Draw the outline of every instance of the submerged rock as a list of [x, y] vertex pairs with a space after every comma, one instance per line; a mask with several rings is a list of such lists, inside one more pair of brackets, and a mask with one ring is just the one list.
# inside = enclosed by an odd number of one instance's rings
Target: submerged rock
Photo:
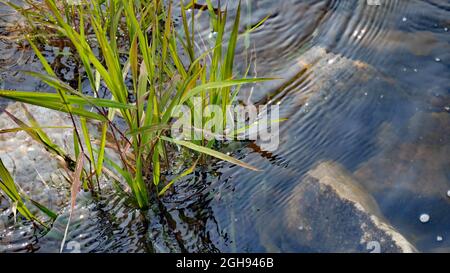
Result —
[[378, 136], [379, 147], [384, 150], [360, 166], [354, 173], [369, 191], [381, 196], [393, 188], [411, 192], [429, 198], [443, 198], [448, 190], [448, 167], [450, 163], [450, 142], [449, 131], [450, 117], [446, 112], [435, 113], [417, 112], [403, 128], [396, 128], [390, 124], [386, 124], [382, 127]]
[[46, 253], [80, 253], [101, 252], [113, 253], [128, 252], [137, 253], [148, 252], [147, 243], [145, 220], [139, 210], [127, 205], [125, 199], [112, 195], [105, 196], [102, 200], [95, 200], [89, 192], [80, 192], [77, 198], [77, 203], [70, 218], [70, 208], [66, 207], [53, 224], [51, 229], [39, 240], [40, 248], [37, 252]]
[[[448, 247], [448, 241], [443, 242], [444, 246], [436, 245], [436, 233], [447, 238], [449, 222], [448, 213], [450, 205], [447, 193], [449, 189], [450, 142], [449, 131], [450, 115], [445, 112], [429, 112], [419, 111], [407, 122], [400, 126], [388, 123], [381, 127], [377, 137], [379, 150], [377, 154], [359, 166], [354, 173], [355, 177], [375, 196], [386, 217], [400, 230], [408, 233], [415, 246], [422, 251], [432, 251], [437, 247]], [[430, 214], [430, 218], [425, 225], [419, 218], [422, 213]]]
[[[67, 203], [70, 184], [66, 180], [64, 170], [58, 159], [50, 154], [43, 146], [23, 131], [17, 132], [0, 134], [0, 158], [10, 172], [19, 190], [25, 193], [31, 198], [56, 212]], [[0, 252], [32, 252], [39, 248], [37, 239], [40, 232], [34, 228], [31, 222], [18, 220], [8, 200], [0, 196]], [[33, 106], [26, 106], [41, 126], [68, 126], [70, 122], [63, 113]], [[54, 142], [63, 147], [67, 146], [65, 141], [70, 141], [71, 129], [44, 129]], [[29, 124], [20, 103], [13, 103], [4, 107], [7, 111], [24, 122]], [[19, 127], [5, 112], [0, 111], [0, 129], [10, 129]], [[46, 217], [35, 207], [29, 204], [28, 208], [42, 219]]]
[[[283, 226], [286, 227], [288, 236], [291, 240], [290, 245], [294, 244], [302, 246], [314, 252], [416, 252], [415, 247], [383, 218], [375, 201], [357, 181], [342, 167], [335, 163], [325, 162], [308, 172], [301, 182], [293, 190], [289, 201], [286, 207]], [[274, 246], [280, 244], [270, 240], [271, 234], [266, 232], [261, 240], [266, 242], [266, 247], [270, 251], [281, 251]]]
[[[20, 190], [36, 201], [59, 214], [50, 231], [42, 238], [37, 239], [37, 235], [41, 236], [44, 234], [35, 234], [33, 226], [30, 222], [16, 221], [9, 203], [0, 196], [0, 245], [0, 252], [22, 252], [26, 251], [59, 252], [70, 209], [69, 204], [70, 184], [64, 160], [47, 151], [43, 145], [32, 138], [24, 131], [9, 133], [0, 134], [0, 156], [6, 167], [11, 173], [16, 184]], [[79, 252], [104, 251], [145, 251], [145, 232], [141, 220], [137, 211], [127, 208], [122, 200], [116, 200], [113, 194], [108, 202], [97, 204], [95, 199], [85, 197], [89, 193], [80, 193], [81, 204], [77, 204], [68, 233], [64, 252], [77, 252], [80, 246]], [[25, 106], [42, 128], [48, 126], [68, 128], [47, 128], [43, 129], [52, 141], [60, 147], [74, 159], [72, 122], [67, 114], [31, 105]], [[24, 122], [30, 124], [20, 103], [10, 103], [5, 110]], [[0, 112], [0, 129], [9, 129], [20, 127], [4, 112]], [[113, 190], [110, 181], [106, 177], [100, 181], [102, 192], [105, 196]], [[89, 124], [89, 131], [93, 137], [98, 137], [98, 131], [93, 124]], [[110, 149], [106, 149], [106, 156], [112, 160], [117, 161], [117, 156]], [[29, 205], [30, 210], [40, 218], [46, 217], [33, 206]]]
[[[33, 139], [24, 131], [0, 134], [0, 156], [6, 167], [11, 173], [17, 185], [34, 200], [41, 203], [51, 209], [57, 211], [59, 207], [63, 206], [67, 199], [66, 195], [70, 186], [65, 177], [67, 176], [60, 159], [54, 156], [44, 148], [42, 144]], [[35, 106], [27, 105], [27, 108], [37, 121], [41, 127], [50, 126], [70, 126], [70, 122], [67, 116], [63, 113]], [[61, 147], [68, 151], [72, 150], [72, 129], [54, 128], [56, 129], [44, 129], [52, 141]], [[28, 124], [30, 124], [20, 103], [12, 103], [7, 106], [6, 110], [19, 119]], [[10, 129], [19, 127], [4, 111], [0, 115], [0, 129]]]

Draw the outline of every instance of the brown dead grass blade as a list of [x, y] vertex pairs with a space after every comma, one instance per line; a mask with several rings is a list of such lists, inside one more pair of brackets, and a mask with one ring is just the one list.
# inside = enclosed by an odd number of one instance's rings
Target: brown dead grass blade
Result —
[[81, 186], [81, 176], [83, 169], [84, 158], [84, 154], [81, 152], [78, 156], [75, 170], [73, 173], [72, 177], [71, 196], [71, 204], [69, 216], [61, 245], [60, 250], [60, 254], [63, 251], [68, 231], [73, 212], [76, 202], [76, 198]]

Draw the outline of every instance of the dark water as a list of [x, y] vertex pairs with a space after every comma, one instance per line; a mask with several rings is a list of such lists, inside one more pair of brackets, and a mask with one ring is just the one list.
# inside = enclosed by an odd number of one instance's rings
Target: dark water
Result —
[[[202, 252], [207, 251], [232, 252], [236, 251], [253, 252], [276, 251], [304, 252], [319, 251], [313, 247], [299, 244], [279, 218], [289, 218], [288, 203], [293, 197], [293, 188], [301, 182], [303, 175], [322, 161], [333, 161], [342, 165], [353, 174], [376, 200], [384, 217], [420, 251], [450, 251], [450, 199], [447, 195], [450, 184], [450, 1], [381, 0], [381, 6], [368, 5], [366, 1], [243, 1], [242, 31], [270, 15], [264, 26], [242, 40], [238, 47], [237, 66], [242, 73], [249, 64], [251, 76], [276, 76], [284, 79], [245, 89], [240, 98], [242, 102], [258, 104], [268, 103], [279, 104], [281, 116], [289, 119], [280, 124], [280, 146], [272, 153], [261, 152], [256, 145], [235, 145], [239, 148], [227, 147], [235, 156], [263, 170], [257, 173], [223, 163], [199, 169], [175, 187], [176, 194], [166, 196], [162, 203], [145, 214], [124, 205], [122, 201], [92, 203], [87, 195], [81, 198], [79, 214], [84, 216], [72, 225], [67, 241], [79, 242], [81, 251], [161, 252], [172, 251]], [[45, 235], [35, 231], [25, 224], [8, 225], [3, 233], [0, 251], [58, 251], [66, 216], [60, 217], [50, 233]], [[14, 63], [18, 58], [28, 60], [13, 45], [2, 40], [0, 44], [1, 59], [0, 80], [4, 87], [31, 90], [38, 88], [40, 83], [12, 72], [23, 66], [22, 62]], [[197, 24], [199, 34], [198, 47], [202, 48], [209, 42], [210, 28], [204, 16], [203, 24]], [[428, 213], [432, 220], [424, 225], [418, 220], [421, 213]], [[228, 7], [233, 14], [237, 3], [229, 0]], [[5, 218], [10, 211], [4, 210], [2, 214]]]

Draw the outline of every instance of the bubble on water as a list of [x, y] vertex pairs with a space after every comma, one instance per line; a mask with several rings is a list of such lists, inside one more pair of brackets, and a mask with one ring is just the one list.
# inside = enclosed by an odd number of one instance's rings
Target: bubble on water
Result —
[[402, 19], [403, 22], [406, 22], [408, 20], [406, 19], [408, 18], [404, 17]]
[[448, 28], [446, 26], [444, 29], [445, 32], [448, 32]]
[[437, 235], [436, 240], [439, 242], [443, 241], [443, 237], [442, 236], [438, 236]]
[[[450, 199], [450, 190], [448, 190], [447, 193], [447, 197], [449, 197]], [[447, 111], [449, 111], [450, 109], [450, 107], [446, 107]]]
[[213, 31], [209, 33], [208, 38], [209, 39], [215, 39], [217, 36], [217, 32], [216, 32]]
[[430, 216], [428, 214], [424, 213], [425, 214], [421, 214], [419, 218], [420, 222], [425, 223], [429, 222], [430, 220]]
[[440, 58], [436, 57], [435, 60], [436, 62], [440, 62], [442, 60]]

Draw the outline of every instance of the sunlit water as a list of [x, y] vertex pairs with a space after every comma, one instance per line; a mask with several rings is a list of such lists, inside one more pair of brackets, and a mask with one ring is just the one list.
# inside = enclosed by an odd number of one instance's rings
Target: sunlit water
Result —
[[[263, 26], [242, 39], [237, 49], [237, 67], [241, 73], [250, 65], [250, 76], [283, 78], [243, 90], [240, 99], [243, 103], [263, 104], [268, 103], [279, 104], [281, 116], [289, 119], [280, 124], [280, 145], [274, 153], [261, 152], [255, 143], [225, 146], [235, 156], [263, 170], [257, 173], [223, 163], [198, 169], [195, 173], [176, 185], [174, 194], [167, 195], [161, 204], [144, 213], [127, 206], [119, 199], [91, 202], [89, 196], [82, 196], [77, 216], [66, 241], [78, 243], [63, 251], [91, 251], [156, 252], [183, 251], [262, 252], [271, 250], [297, 252], [327, 251], [298, 243], [286, 224], [289, 218], [288, 202], [293, 198], [292, 189], [302, 181], [302, 176], [321, 161], [335, 161], [351, 172], [377, 201], [382, 213], [391, 224], [421, 251], [450, 251], [450, 198], [446, 195], [450, 187], [450, 2], [434, 0], [424, 1], [381, 0], [381, 6], [368, 5], [366, 1], [243, 1], [241, 33], [269, 15]], [[48, 234], [39, 233], [26, 224], [14, 224], [9, 210], [4, 210], [1, 217], [9, 217], [8, 226], [1, 233], [0, 251], [59, 251], [67, 215], [60, 217]], [[31, 53], [20, 53], [13, 43], [0, 41], [0, 82], [4, 88], [34, 90], [40, 87], [40, 83], [16, 73], [25, 62], [29, 65]], [[207, 17], [202, 16], [202, 23], [197, 25], [199, 35], [197, 42], [199, 50], [209, 43], [210, 31]], [[228, 1], [229, 14], [235, 13], [237, 1]], [[425, 212], [430, 218], [427, 223], [422, 223], [420, 217]]]

